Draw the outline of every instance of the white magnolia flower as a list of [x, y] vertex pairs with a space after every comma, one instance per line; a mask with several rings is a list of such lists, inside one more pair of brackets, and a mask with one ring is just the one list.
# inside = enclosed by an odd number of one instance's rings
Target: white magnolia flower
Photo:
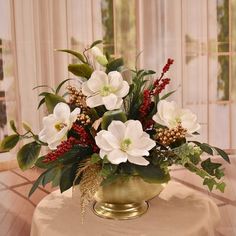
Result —
[[186, 129], [188, 134], [192, 134], [200, 129], [200, 125], [197, 121], [197, 116], [188, 109], [184, 109], [178, 108], [176, 103], [174, 101], [170, 102], [163, 100], [162, 100], [158, 103], [157, 107], [157, 111], [159, 111], [153, 116], [153, 120], [159, 124], [165, 126], [169, 128], [175, 128], [180, 122], [182, 126], [182, 127]]
[[71, 128], [73, 123], [77, 118], [77, 116], [80, 112], [80, 108], [76, 108], [73, 112], [70, 112], [70, 107], [65, 103], [60, 102], [56, 105], [53, 111], [53, 114], [51, 114], [43, 118], [43, 128], [40, 132], [39, 135], [39, 139], [44, 142], [48, 143], [49, 148], [53, 150], [54, 149], [58, 146], [61, 142], [62, 141], [67, 139], [67, 133]]
[[119, 72], [115, 71], [113, 71], [107, 74], [105, 72], [101, 71], [94, 71], [91, 76], [90, 79], [82, 84], [82, 93], [87, 96], [86, 102], [89, 107], [91, 108], [96, 107], [104, 104], [107, 110], [111, 110], [120, 108], [123, 102], [123, 97], [124, 97], [128, 94], [129, 90], [129, 86], [127, 82], [123, 80], [122, 76]]
[[120, 121], [112, 121], [110, 125], [108, 126], [108, 130], [101, 130], [95, 138], [96, 143], [100, 149], [100, 155], [102, 159], [107, 155], [108, 160], [113, 164], [119, 164], [123, 162], [127, 162], [127, 160], [132, 163], [139, 165], [143, 165], [145, 166], [150, 163], [142, 156], [148, 156], [149, 152], [148, 151], [152, 149], [155, 145], [155, 141], [152, 140], [147, 133], [143, 131], [142, 126], [140, 121], [134, 120], [130, 120], [124, 123]]
[[91, 48], [91, 51], [93, 55], [97, 61], [97, 62], [103, 66], [106, 66], [108, 63], [108, 61], [106, 57], [98, 47], [95, 46]]

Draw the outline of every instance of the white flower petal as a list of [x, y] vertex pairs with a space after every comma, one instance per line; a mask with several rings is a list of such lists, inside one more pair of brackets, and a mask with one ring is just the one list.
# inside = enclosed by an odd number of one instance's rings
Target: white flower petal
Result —
[[118, 99], [116, 95], [112, 94], [109, 95], [104, 97], [102, 97], [103, 104], [105, 105], [105, 106], [107, 110], [110, 110], [117, 109], [117, 103]]
[[53, 112], [54, 117], [55, 117], [60, 120], [62, 121], [66, 121], [69, 120], [70, 112], [70, 107], [65, 103], [61, 102], [57, 104], [54, 109]]
[[114, 150], [107, 155], [109, 156], [107, 156], [109, 161], [113, 164], [117, 164], [116, 165], [127, 161], [127, 154], [124, 152], [120, 150], [116, 149], [117, 150]]
[[129, 88], [130, 88], [128, 83], [125, 81], [123, 81], [122, 84], [121, 88], [117, 91], [115, 93], [117, 96], [122, 98], [126, 96], [129, 92]]
[[137, 148], [141, 149], [150, 150], [154, 147], [156, 146], [156, 144], [154, 140], [153, 140], [149, 137], [141, 137], [140, 139], [136, 140], [135, 144], [134, 142], [134, 147]]
[[87, 81], [86, 81], [82, 83], [82, 93], [86, 96], [91, 96], [95, 93], [93, 91], [88, 88]]
[[128, 161], [135, 164], [139, 165], [146, 166], [149, 164], [149, 161], [148, 161], [144, 158], [141, 156], [137, 157], [136, 155], [135, 157], [133, 156], [128, 155]]
[[76, 108], [71, 112], [69, 120], [70, 121], [69, 128], [70, 129], [75, 121], [76, 121], [79, 114], [80, 114], [81, 110], [80, 108]]
[[116, 88], [120, 88], [122, 85], [123, 79], [121, 73], [117, 71], [112, 71], [108, 73], [108, 77], [109, 83], [112, 87]]
[[101, 148], [99, 154], [102, 159], [107, 155], [108, 155], [109, 152], [106, 151], [102, 149]]
[[161, 125], [166, 126], [166, 122], [165, 121], [161, 119], [160, 115], [157, 113], [153, 116], [153, 118], [152, 119], [157, 123]]
[[104, 104], [103, 103], [102, 97], [98, 94], [90, 97], [87, 97], [86, 102], [87, 106], [91, 108], [96, 107]]
[[144, 149], [133, 148], [130, 150], [125, 151], [129, 154], [129, 155], [138, 157], [141, 156], [148, 156], [149, 154], [149, 152], [148, 151]]
[[[106, 151], [110, 151], [119, 146], [118, 144], [118, 140], [116, 140], [114, 136], [112, 137], [111, 138], [112, 134], [111, 133], [105, 130], [101, 130], [103, 131], [98, 132], [95, 138], [95, 141], [99, 148]], [[109, 140], [110, 139], [112, 140]]]
[[140, 121], [136, 120], [127, 120], [129, 121], [125, 122], [126, 128], [127, 126], [125, 133], [125, 138], [128, 138], [132, 140], [133, 141], [137, 140], [138, 139], [142, 136], [143, 132], [142, 125]]
[[120, 121], [114, 121], [116, 120], [112, 121], [110, 125], [108, 127], [108, 131], [112, 133], [118, 140], [120, 142], [124, 139], [125, 131], [126, 127], [124, 123]]
[[93, 72], [90, 78], [87, 82], [87, 85], [90, 90], [96, 93], [97, 92], [103, 87], [103, 86], [108, 84], [108, 77], [106, 73], [105, 72], [96, 70], [96, 71]]

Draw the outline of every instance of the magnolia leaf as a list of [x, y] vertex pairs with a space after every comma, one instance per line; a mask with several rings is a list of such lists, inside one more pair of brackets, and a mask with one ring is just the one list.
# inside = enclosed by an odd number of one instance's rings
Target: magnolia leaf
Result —
[[43, 161], [45, 158], [45, 156], [40, 156], [42, 157], [37, 158], [37, 160], [34, 165], [39, 168], [44, 169], [48, 169], [53, 167], [58, 163], [57, 161], [47, 162], [46, 163]]
[[229, 163], [230, 163], [230, 161], [229, 157], [226, 152], [219, 148], [215, 147], [213, 147], [216, 151], [223, 159]]
[[192, 142], [198, 146], [199, 146], [202, 151], [207, 153], [211, 155], [213, 155], [213, 151], [210, 145], [206, 144], [207, 143], [202, 143], [195, 141], [190, 141]]
[[68, 70], [72, 73], [77, 76], [83, 77], [89, 79], [93, 71], [93, 70], [89, 65], [85, 64], [71, 64], [68, 66]]
[[11, 119], [9, 123], [11, 128], [15, 133], [19, 134], [18, 133], [15, 125], [15, 122], [12, 120]]
[[39, 103], [37, 108], [38, 110], [41, 106], [41, 105], [45, 103], [45, 98], [42, 98]]
[[102, 118], [101, 127], [103, 129], [107, 129], [107, 128], [113, 120], [118, 120], [123, 122], [127, 121], [127, 118], [125, 113], [121, 110], [112, 110], [114, 111], [109, 111], [105, 112]]
[[27, 131], [31, 131], [31, 129], [29, 125], [27, 123], [23, 122], [22, 121], [23, 128]]
[[17, 158], [19, 166], [22, 170], [24, 170], [28, 169], [32, 167], [36, 161], [39, 155], [41, 147], [37, 142], [32, 142], [23, 146], [19, 151], [17, 155]]
[[60, 52], [65, 52], [70, 54], [78, 58], [82, 63], [86, 63], [86, 62], [83, 55], [81, 53], [74, 51], [66, 49], [62, 49], [64, 50], [56, 50]]
[[54, 108], [59, 102], [63, 102], [66, 103], [65, 99], [60, 96], [53, 94], [49, 94], [45, 95], [45, 102], [49, 113], [53, 113]]
[[60, 168], [56, 167], [53, 167], [55, 168], [51, 168], [48, 172], [46, 172], [44, 177], [42, 181], [42, 186], [45, 187], [46, 185], [47, 184], [51, 182], [57, 175], [58, 169]]
[[177, 91], [175, 90], [172, 91], [164, 95], [160, 98], [160, 100], [164, 100], [165, 99]]
[[122, 176], [117, 174], [113, 174], [107, 177], [102, 181], [101, 186], [103, 186], [104, 187], [109, 185], [115, 182], [117, 182], [115, 181], [119, 179], [123, 177]]
[[50, 171], [51, 171], [51, 168], [42, 173], [34, 183], [32, 187], [31, 188], [30, 193], [29, 191], [28, 197], [30, 197], [35, 191], [40, 184], [42, 184], [42, 182], [46, 174]]
[[91, 48], [97, 45], [102, 43], [104, 41], [102, 40], [97, 40], [93, 42], [90, 46], [90, 48]]
[[111, 72], [112, 71], [117, 71], [119, 67], [123, 66], [124, 64], [123, 58], [118, 58], [108, 63], [106, 67], [107, 67], [106, 72], [107, 73]]
[[19, 140], [20, 140], [20, 136], [18, 134], [15, 134], [8, 136], [3, 139], [0, 146], [0, 149], [4, 151], [8, 151], [15, 147]]
[[57, 187], [60, 183], [61, 176], [62, 172], [61, 168], [56, 168], [56, 172], [54, 178], [52, 180], [52, 187]]
[[72, 79], [67, 79], [63, 81], [58, 85], [58, 87], [56, 89], [55, 93], [58, 94], [61, 88], [64, 84], [70, 80]]
[[[60, 189], [61, 193], [67, 190], [73, 186], [73, 182], [75, 178], [78, 164], [77, 163], [73, 163], [75, 164], [65, 167], [62, 171], [62, 172], [60, 180]], [[80, 177], [76, 180], [75, 184], [79, 184], [79, 183], [81, 179]]]
[[52, 92], [54, 92], [54, 89], [51, 87], [47, 85], [41, 85], [34, 87], [33, 90], [38, 88], [42, 88], [43, 87], [51, 89]]
[[159, 166], [155, 166], [151, 164], [147, 165], [149, 166], [140, 166], [136, 165], [135, 170], [136, 168], [137, 173], [142, 177], [144, 181], [151, 183], [164, 183], [169, 181], [170, 180], [170, 176], [168, 172], [167, 174], [163, 168], [162, 170]]

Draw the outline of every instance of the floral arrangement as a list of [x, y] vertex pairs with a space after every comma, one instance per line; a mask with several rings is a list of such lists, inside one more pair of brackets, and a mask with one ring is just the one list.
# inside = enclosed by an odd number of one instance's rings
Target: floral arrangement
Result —
[[[33, 140], [21, 147], [17, 154], [20, 169], [25, 170], [34, 166], [44, 170], [36, 181], [30, 191], [29, 196], [33, 193], [39, 185], [44, 186], [52, 181], [52, 186], [59, 186], [62, 192], [79, 183], [83, 198], [90, 200], [99, 186], [108, 185], [121, 178], [127, 179], [131, 176], [139, 176], [145, 181], [153, 183], [164, 183], [170, 181], [170, 165], [180, 165], [203, 178], [203, 183], [211, 190], [215, 188], [223, 192], [226, 184], [221, 180], [224, 175], [221, 163], [213, 162], [210, 157], [202, 157], [202, 153], [206, 153], [210, 156], [217, 152], [225, 161], [230, 162], [227, 154], [222, 150], [205, 143], [201, 143], [193, 140], [200, 128], [196, 115], [187, 109], [179, 108], [175, 102], [166, 100], [174, 91], [162, 94], [171, 80], [165, 76], [174, 61], [169, 58], [158, 78], [155, 71], [140, 69], [128, 70], [124, 65], [122, 58], [112, 58], [109, 54], [104, 55], [98, 45], [103, 42], [99, 39], [81, 53], [69, 50], [59, 50], [76, 56], [79, 63], [69, 65], [68, 70], [76, 76], [77, 85], [67, 87], [67, 91], [64, 95], [60, 95], [61, 87], [71, 79], [64, 80], [56, 89], [45, 86], [36, 87], [46, 87], [49, 91], [38, 94], [41, 98], [38, 108], [45, 104], [49, 114], [43, 118], [43, 128], [38, 135], [33, 132], [29, 125], [23, 123], [24, 132], [20, 133], [17, 129], [14, 122], [9, 122], [14, 133], [4, 138], [1, 143], [1, 149], [7, 151], [15, 147], [20, 140]], [[43, 146], [47, 147], [47, 154], [39, 156]]]

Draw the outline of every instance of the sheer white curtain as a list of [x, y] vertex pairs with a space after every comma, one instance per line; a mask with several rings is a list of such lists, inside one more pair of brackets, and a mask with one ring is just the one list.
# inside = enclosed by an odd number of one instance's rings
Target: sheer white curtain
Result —
[[236, 148], [235, 113], [232, 101], [227, 101], [219, 102], [217, 96], [217, 87], [219, 71], [219, 66], [217, 54], [217, 48], [212, 49], [214, 44], [216, 48], [218, 31], [217, 14], [217, 7], [219, 2], [215, 0], [206, 1], [202, 0], [197, 1], [193, 0], [150, 0], [146, 1], [141, 0], [137, 1], [138, 27], [139, 34], [138, 39], [138, 46], [139, 50], [144, 52], [141, 55], [141, 63], [142, 67], [149, 68], [159, 71], [169, 56], [176, 61], [170, 71], [169, 75], [172, 79], [171, 85], [168, 88], [169, 90], [178, 89], [176, 93], [168, 99], [175, 100], [181, 105], [191, 109], [197, 114], [199, 121], [202, 125], [201, 134], [197, 139], [209, 142], [213, 145], [217, 145], [223, 148]]

